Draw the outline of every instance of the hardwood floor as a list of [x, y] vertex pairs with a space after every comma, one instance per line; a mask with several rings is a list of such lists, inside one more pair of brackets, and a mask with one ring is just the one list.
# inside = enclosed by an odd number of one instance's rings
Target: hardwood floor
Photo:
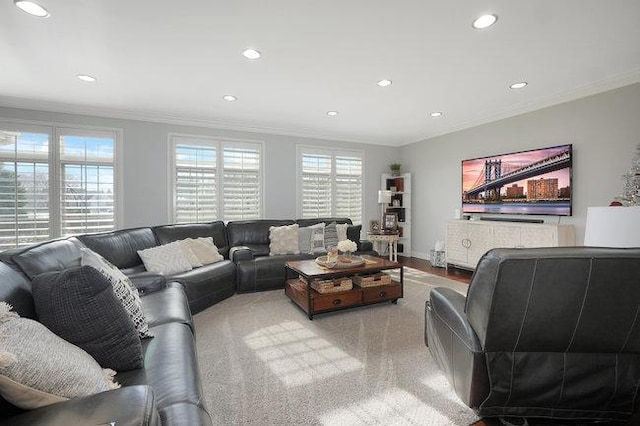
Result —
[[470, 271], [454, 268], [441, 268], [432, 266], [430, 261], [418, 258], [398, 256], [398, 261], [405, 266], [420, 270], [425, 272], [444, 277], [468, 284], [473, 273]]

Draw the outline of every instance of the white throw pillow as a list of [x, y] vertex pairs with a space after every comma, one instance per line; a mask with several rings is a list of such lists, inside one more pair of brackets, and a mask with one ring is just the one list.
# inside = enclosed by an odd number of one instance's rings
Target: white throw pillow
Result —
[[144, 264], [147, 271], [166, 275], [170, 275], [187, 271], [192, 270], [192, 267], [184, 253], [181, 246], [178, 242], [171, 243], [143, 250], [137, 252]]
[[186, 240], [177, 241], [184, 253], [186, 257], [192, 268], [202, 267], [204, 265], [195, 254], [190, 245]]
[[349, 224], [337, 224], [336, 227], [338, 239], [338, 242], [343, 241], [348, 239], [347, 234], [347, 229], [349, 226]]
[[189, 238], [181, 241], [183, 244], [189, 247], [202, 265], [205, 265], [215, 263], [224, 260], [223, 256], [219, 254], [218, 249], [215, 245], [212, 237], [202, 237], [195, 239]]
[[298, 238], [298, 233], [299, 225], [296, 224], [281, 226], [277, 227], [271, 226], [269, 235], [270, 241], [270, 255], [287, 254], [300, 254]]
[[86, 352], [57, 336], [39, 322], [18, 316], [6, 302], [0, 302], [0, 375], [0, 394], [15, 406], [25, 409], [33, 409], [73, 398], [87, 396], [120, 387], [113, 379], [115, 371], [107, 369], [102, 369], [94, 359]]
[[122, 304], [132, 320], [141, 338], [154, 336], [149, 331], [148, 323], [145, 317], [138, 291], [129, 278], [116, 267], [97, 253], [88, 248], [81, 248], [81, 265], [92, 267], [100, 272], [111, 284], [115, 294]]

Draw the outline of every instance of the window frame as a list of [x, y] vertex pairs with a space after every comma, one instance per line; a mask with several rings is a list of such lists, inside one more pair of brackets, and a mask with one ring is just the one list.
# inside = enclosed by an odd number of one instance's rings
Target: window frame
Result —
[[303, 156], [306, 154], [328, 156], [331, 158], [331, 171], [330, 178], [332, 183], [331, 188], [331, 212], [330, 217], [337, 217], [336, 210], [336, 202], [337, 192], [335, 183], [337, 174], [336, 165], [336, 157], [343, 156], [349, 156], [358, 157], [361, 162], [361, 191], [360, 195], [361, 201], [361, 218], [350, 218], [354, 224], [362, 224], [365, 211], [365, 171], [366, 163], [364, 151], [355, 149], [345, 149], [333, 147], [326, 147], [300, 144], [296, 146], [296, 214], [298, 218], [304, 218], [303, 213]]
[[60, 159], [60, 152], [61, 144], [59, 139], [63, 136], [86, 136], [112, 137], [114, 141], [113, 166], [114, 208], [114, 230], [118, 230], [122, 223], [122, 214], [124, 205], [122, 173], [123, 169], [123, 130], [119, 128], [81, 125], [66, 123], [23, 120], [0, 117], [0, 128], [7, 131], [28, 132], [47, 134], [49, 138], [48, 154], [47, 158], [48, 172], [49, 233], [48, 239], [61, 238], [62, 224], [62, 204], [61, 193], [62, 163]]
[[263, 219], [265, 212], [265, 176], [264, 159], [265, 155], [264, 142], [256, 140], [227, 138], [198, 134], [168, 133], [168, 174], [167, 178], [168, 198], [168, 218], [171, 223], [178, 223], [176, 215], [177, 196], [175, 175], [176, 163], [176, 148], [180, 143], [216, 149], [216, 208], [218, 217], [213, 220], [226, 222], [230, 221], [224, 215], [224, 146], [257, 148], [259, 152], [259, 169], [258, 173], [259, 183], [259, 194], [258, 198], [259, 212], [257, 219]]

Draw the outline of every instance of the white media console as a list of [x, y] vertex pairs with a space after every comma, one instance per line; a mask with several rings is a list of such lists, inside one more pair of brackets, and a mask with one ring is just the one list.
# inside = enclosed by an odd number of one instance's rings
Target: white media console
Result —
[[451, 220], [446, 224], [446, 261], [448, 265], [469, 269], [474, 269], [482, 255], [492, 248], [521, 248], [569, 246], [576, 245], [573, 225], [560, 225], [512, 222], [489, 221]]

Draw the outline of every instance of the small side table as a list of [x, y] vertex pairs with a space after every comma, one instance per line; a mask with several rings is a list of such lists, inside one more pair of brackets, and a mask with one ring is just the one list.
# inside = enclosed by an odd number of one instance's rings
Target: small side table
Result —
[[368, 240], [377, 243], [384, 243], [388, 244], [389, 256], [389, 260], [392, 261], [397, 262], [397, 244], [399, 240], [399, 234], [396, 233], [392, 234], [368, 233], [367, 236]]

